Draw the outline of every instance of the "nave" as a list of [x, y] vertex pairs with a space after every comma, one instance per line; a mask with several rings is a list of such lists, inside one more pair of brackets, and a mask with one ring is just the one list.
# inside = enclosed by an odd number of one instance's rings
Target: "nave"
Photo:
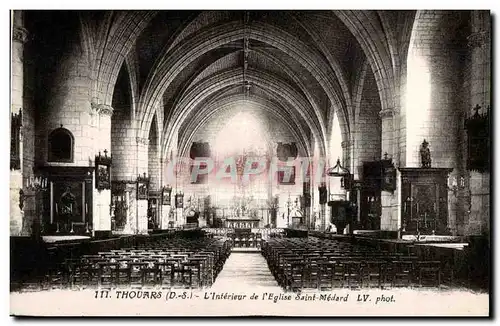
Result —
[[420, 250], [414, 245], [388, 246], [382, 242], [369, 240], [362, 237], [302, 233], [289, 230], [282, 232], [262, 232], [267, 230], [235, 234], [234, 230], [220, 229], [194, 229], [140, 237], [123, 237], [114, 240], [50, 244], [45, 251], [31, 254], [44, 258], [34, 263], [26, 260], [26, 255], [12, 255], [19, 258], [12, 261], [16, 266], [17, 275], [11, 275], [11, 291], [33, 291], [63, 289], [165, 289], [210, 289], [224, 291], [244, 288], [291, 292], [306, 290], [327, 291], [338, 289], [357, 289], [428, 288], [448, 290], [454, 288], [471, 286], [467, 283], [471, 278], [470, 271], [465, 271], [456, 264], [468, 258], [468, 253], [456, 251], [451, 257], [448, 251], [438, 256], [439, 251]]

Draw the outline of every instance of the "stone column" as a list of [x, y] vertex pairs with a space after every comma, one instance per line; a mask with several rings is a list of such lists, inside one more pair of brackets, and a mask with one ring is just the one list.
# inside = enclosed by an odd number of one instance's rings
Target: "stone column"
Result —
[[125, 226], [122, 234], [137, 234], [137, 227], [136, 204], [136, 185], [132, 183], [129, 184], [126, 184], [125, 193], [125, 201], [127, 209], [127, 218]]
[[[315, 221], [315, 229], [317, 229], [316, 227], [316, 223], [320, 224], [318, 226], [320, 231], [324, 231], [325, 230], [326, 220], [326, 203], [321, 203], [320, 201], [319, 207], [316, 218], [319, 221]], [[323, 186], [325, 187], [326, 197], [328, 201], [328, 190], [326, 184], [327, 183], [323, 183], [319, 185], [321, 186], [319, 187]], [[318, 196], [321, 200], [321, 192], [319, 188], [318, 189]]]
[[[468, 44], [471, 52], [471, 72], [470, 103], [471, 107], [467, 111], [467, 118], [475, 113], [473, 109], [477, 104], [483, 108], [478, 112], [483, 115], [490, 106], [491, 94], [491, 42], [490, 11], [473, 11], [471, 20], [472, 28], [472, 33], [468, 38]], [[489, 233], [490, 227], [490, 197], [491, 193], [490, 182], [490, 172], [481, 173], [470, 170], [469, 175], [470, 194], [465, 195], [470, 198], [469, 210], [466, 212], [466, 219], [464, 232], [468, 235], [476, 235]], [[492, 139], [492, 134], [490, 131], [490, 139]], [[465, 201], [469, 201], [467, 197]], [[467, 220], [467, 212], [469, 216]]]
[[[19, 149], [19, 164], [15, 163], [15, 167], [11, 166], [10, 175], [10, 235], [15, 237], [23, 234], [24, 213], [22, 209], [20, 192], [23, 187], [23, 150], [22, 127], [23, 87], [24, 89], [23, 70], [23, 56], [24, 46], [28, 35], [27, 30], [23, 28], [22, 11], [17, 10], [13, 12], [13, 28], [12, 33], [13, 37], [12, 42], [11, 73], [11, 119], [15, 114], [21, 119], [20, 136], [17, 145]], [[25, 204], [34, 204], [30, 201]], [[25, 232], [30, 231], [25, 228]]]
[[[399, 140], [400, 152], [406, 156], [399, 161], [404, 163], [404, 167], [421, 167], [420, 149], [425, 138], [429, 145], [432, 161], [431, 168], [453, 168], [452, 178], [463, 173], [463, 158], [460, 154], [461, 142], [461, 134], [464, 127], [463, 122], [463, 114], [459, 108], [463, 105], [462, 89], [458, 86], [463, 83], [462, 77], [467, 75], [462, 64], [467, 61], [463, 56], [464, 44], [457, 42], [457, 30], [451, 25], [459, 19], [456, 11], [421, 11], [419, 20], [415, 24], [412, 34], [413, 41], [408, 53], [406, 83], [406, 100], [401, 113], [404, 117], [400, 124]], [[457, 212], [454, 202], [453, 193], [448, 191], [448, 226], [453, 227]]]
[[343, 157], [341, 160], [342, 167], [343, 166], [349, 168], [350, 171], [353, 171], [353, 168], [351, 162], [351, 156], [352, 146], [351, 146], [353, 142], [351, 141], [343, 141], [341, 142], [342, 152]]
[[[354, 141], [344, 141], [341, 143], [343, 154], [343, 160], [341, 160], [341, 165], [349, 170], [352, 175], [354, 170], [353, 160], [351, 158], [351, 154], [353, 151], [354, 145]], [[346, 193], [345, 200], [350, 200], [351, 196], [352, 196], [351, 191], [347, 190], [344, 192]], [[352, 176], [357, 177], [357, 174]]]
[[172, 206], [175, 211], [174, 212], [174, 226], [177, 227], [182, 227], [186, 222], [186, 220], [184, 214], [184, 209], [186, 206], [186, 199], [184, 196], [183, 201], [183, 207], [181, 207], [177, 208], [175, 201], [175, 195], [172, 197], [174, 201], [173, 200]]
[[328, 201], [330, 201], [330, 190], [328, 186], [327, 187], [327, 204], [325, 205], [323, 205], [324, 210], [321, 213], [322, 218], [321, 219], [321, 231], [325, 231], [330, 224], [331, 208], [332, 207], [328, 206]]
[[169, 225], [169, 218], [172, 205], [162, 205], [161, 218], [160, 228], [163, 230], [164, 230], [168, 229]]
[[[289, 227], [288, 222], [288, 200], [289, 196], [288, 192], [284, 192], [281, 188], [276, 192], [278, 196], [278, 202], [279, 206], [277, 210], [276, 227], [279, 228], [284, 228]], [[290, 218], [290, 222], [291, 224], [291, 220]]]
[[[98, 121], [97, 137], [94, 138], [94, 148], [96, 153], [100, 153], [102, 156], [106, 155], [111, 156], [111, 117], [113, 113], [113, 109], [111, 106], [103, 104], [94, 104], [93, 102], [92, 107], [95, 113], [93, 114]], [[94, 197], [93, 204], [94, 208], [93, 215], [93, 230], [97, 232], [111, 232], [111, 212], [110, 208], [111, 202], [111, 190], [107, 189], [99, 190], [94, 187]]]
[[[398, 231], [401, 225], [400, 216], [398, 213], [400, 206], [400, 198], [399, 193], [400, 189], [398, 186], [395, 192], [393, 193], [386, 191], [381, 191], [381, 222], [380, 224], [381, 230], [390, 231]], [[381, 119], [382, 131], [381, 145], [382, 153], [387, 153], [389, 158], [395, 157], [395, 148], [397, 148], [394, 143], [394, 133], [393, 122], [394, 112], [390, 109], [386, 109], [379, 112], [379, 115]]]
[[[148, 173], [148, 151], [149, 139], [137, 137], [136, 139], [137, 145], [138, 171], [138, 175], [143, 175]], [[137, 233], [142, 234], [147, 234], [148, 228], [148, 222], [147, 215], [148, 203], [147, 199], [137, 199], [136, 203], [137, 225]]]

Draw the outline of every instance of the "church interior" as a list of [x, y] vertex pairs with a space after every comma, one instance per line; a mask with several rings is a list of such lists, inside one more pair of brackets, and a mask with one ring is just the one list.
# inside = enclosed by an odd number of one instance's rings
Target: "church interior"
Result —
[[291, 291], [308, 289], [416, 287], [490, 289], [490, 205], [491, 15], [489, 11], [377, 10], [244, 11], [144, 10], [103, 11], [51, 10], [16, 10], [11, 12], [10, 271], [11, 291], [48, 290], [55, 288], [131, 287], [204, 288], [223, 283], [236, 286], [239, 281]]

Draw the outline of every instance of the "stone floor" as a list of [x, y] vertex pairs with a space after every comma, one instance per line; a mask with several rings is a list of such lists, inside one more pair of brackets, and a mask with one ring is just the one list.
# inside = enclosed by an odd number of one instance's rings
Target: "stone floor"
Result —
[[280, 287], [271, 273], [263, 256], [258, 252], [249, 252], [232, 252], [212, 287], [212, 290], [226, 290], [246, 288], [251, 288], [255, 290], [268, 290], [281, 291]]

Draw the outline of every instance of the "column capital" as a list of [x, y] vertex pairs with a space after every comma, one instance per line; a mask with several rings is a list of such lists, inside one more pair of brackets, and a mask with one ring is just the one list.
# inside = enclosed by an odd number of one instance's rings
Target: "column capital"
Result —
[[18, 26], [14, 26], [13, 31], [12, 37], [13, 41], [19, 42], [24, 44], [28, 39], [28, 33], [27, 29]]
[[103, 115], [112, 116], [114, 109], [110, 106], [105, 104], [101, 104], [91, 103], [92, 113], [97, 113], [101, 115]]
[[385, 110], [381, 110], [378, 114], [381, 119], [388, 118], [392, 117], [394, 114], [394, 110], [392, 109], [383, 109]]
[[102, 115], [112, 116], [114, 110], [111, 106], [102, 104], [100, 106], [99, 114]]
[[470, 48], [474, 48], [481, 47], [488, 43], [489, 41], [489, 35], [487, 31], [482, 30], [477, 32], [472, 33], [467, 37], [468, 45]]
[[138, 144], [149, 145], [149, 139], [147, 138], [136, 137], [136, 141]]

